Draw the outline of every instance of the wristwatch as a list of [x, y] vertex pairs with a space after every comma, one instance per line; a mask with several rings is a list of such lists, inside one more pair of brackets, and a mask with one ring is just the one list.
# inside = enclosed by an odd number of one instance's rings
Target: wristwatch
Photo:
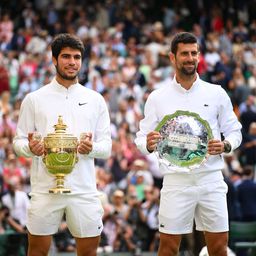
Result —
[[230, 153], [231, 151], [231, 144], [226, 140], [223, 141], [224, 147], [224, 153]]

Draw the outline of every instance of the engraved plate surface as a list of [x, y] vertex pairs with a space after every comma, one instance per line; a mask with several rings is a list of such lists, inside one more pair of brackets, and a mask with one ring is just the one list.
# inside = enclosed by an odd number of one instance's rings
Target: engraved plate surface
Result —
[[190, 169], [198, 168], [206, 159], [208, 155], [207, 152], [207, 145], [209, 140], [213, 138], [211, 129], [207, 121], [202, 119], [198, 114], [193, 112], [185, 111], [178, 110], [173, 114], [165, 116], [156, 128], [155, 130], [160, 132], [161, 140], [158, 142], [156, 152], [159, 159], [164, 162], [169, 166], [184, 167]]

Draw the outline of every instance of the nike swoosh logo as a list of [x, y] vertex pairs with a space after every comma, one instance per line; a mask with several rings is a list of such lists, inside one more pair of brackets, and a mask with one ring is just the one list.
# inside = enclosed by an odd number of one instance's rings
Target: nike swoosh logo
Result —
[[81, 106], [87, 104], [87, 102], [83, 103], [80, 103], [79, 101], [78, 105]]

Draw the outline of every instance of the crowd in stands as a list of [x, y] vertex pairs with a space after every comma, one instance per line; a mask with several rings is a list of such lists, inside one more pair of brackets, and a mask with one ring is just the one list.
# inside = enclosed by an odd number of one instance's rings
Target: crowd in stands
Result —
[[[256, 145], [256, 5], [254, 0], [243, 1], [239, 0], [222, 1], [190, 0], [159, 1], [149, 0], [106, 0], [98, 1], [64, 0], [53, 1], [49, 0], [1, 0], [0, 7], [0, 168], [1, 190], [0, 233], [3, 234], [11, 230], [26, 236], [26, 222], [25, 213], [28, 205], [29, 181], [31, 159], [16, 156], [12, 147], [21, 102], [26, 94], [45, 85], [54, 77], [55, 69], [51, 61], [51, 51], [48, 44], [57, 33], [72, 33], [80, 37], [85, 44], [86, 50], [79, 78], [80, 83], [102, 94], [106, 101], [110, 111], [113, 145], [111, 157], [107, 161], [97, 160], [96, 165], [97, 184], [105, 211], [103, 233], [99, 250], [108, 252], [115, 251], [135, 251], [139, 248], [145, 251], [156, 251], [158, 246], [158, 228], [157, 217], [162, 176], [158, 168], [156, 154], [145, 156], [140, 153], [133, 142], [140, 121], [143, 116], [143, 107], [149, 93], [169, 83], [174, 74], [168, 55], [172, 36], [178, 31], [191, 31], [197, 36], [201, 52], [198, 74], [207, 81], [218, 84], [226, 90], [230, 97], [237, 115], [243, 126], [243, 142], [239, 149], [229, 154], [224, 154], [225, 166], [223, 173], [229, 188], [228, 201], [230, 220], [256, 221], [256, 185], [255, 181]], [[59, 233], [55, 237], [55, 245], [59, 251], [75, 251], [75, 244], [63, 220]], [[192, 251], [194, 242], [191, 236], [188, 240]]]

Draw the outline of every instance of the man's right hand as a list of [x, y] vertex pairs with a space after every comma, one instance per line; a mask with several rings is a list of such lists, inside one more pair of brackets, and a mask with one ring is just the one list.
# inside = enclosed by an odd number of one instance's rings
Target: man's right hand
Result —
[[44, 148], [43, 141], [38, 139], [35, 139], [34, 135], [33, 137], [33, 133], [29, 133], [28, 136], [29, 146], [30, 150], [34, 155], [38, 156], [42, 156], [44, 153]]
[[154, 151], [156, 148], [157, 144], [159, 141], [161, 137], [160, 133], [156, 131], [151, 131], [153, 132], [148, 133], [147, 138], [147, 149], [150, 153]]

